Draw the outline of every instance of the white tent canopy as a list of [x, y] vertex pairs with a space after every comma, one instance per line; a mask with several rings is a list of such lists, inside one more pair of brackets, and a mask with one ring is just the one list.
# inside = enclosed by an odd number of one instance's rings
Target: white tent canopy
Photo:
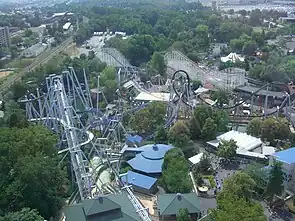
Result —
[[230, 131], [225, 133], [217, 137], [217, 140], [222, 141], [220, 140], [224, 140], [228, 141], [232, 139], [235, 141], [238, 147], [238, 150], [241, 149], [248, 151], [252, 150], [262, 145], [262, 143], [261, 139], [251, 136], [245, 133], [243, 133], [236, 131], [232, 130]]
[[205, 93], [209, 91], [209, 89], [203, 87], [199, 87], [198, 89], [194, 91], [197, 95], [198, 94]]
[[200, 153], [196, 155], [192, 157], [191, 157], [188, 159], [193, 165], [198, 164], [201, 160], [202, 156], [203, 158], [203, 153]]
[[229, 55], [225, 57], [221, 57], [221, 61], [224, 62], [230, 62], [234, 63], [239, 62], [244, 62], [244, 58], [235, 53], [230, 53]]

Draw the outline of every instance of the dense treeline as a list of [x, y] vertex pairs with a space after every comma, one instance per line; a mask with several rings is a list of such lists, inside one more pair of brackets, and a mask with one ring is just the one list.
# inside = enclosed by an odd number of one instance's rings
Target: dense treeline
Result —
[[199, 53], [207, 52], [213, 39], [217, 42], [228, 42], [232, 39], [238, 38], [244, 34], [251, 36], [253, 30], [252, 27], [243, 21], [234, 21], [224, 18], [217, 12], [213, 14], [212, 9], [200, 7], [198, 10], [182, 11], [177, 11], [161, 9], [140, 9], [136, 10], [128, 9], [119, 9], [94, 7], [87, 10], [87, 15], [90, 19], [88, 24], [86, 24], [79, 29], [75, 37], [77, 43], [81, 43], [91, 37], [94, 31], [103, 31], [108, 30], [113, 31], [122, 31], [132, 36], [125, 40], [119, 38], [115, 38], [108, 42], [106, 46], [115, 47], [120, 51], [135, 65], [139, 65], [150, 60], [151, 55], [156, 51], [165, 51], [171, 46], [185, 53], [193, 60], [198, 60]]
[[[151, 56], [156, 52], [164, 52], [172, 47], [184, 53], [194, 61], [199, 61], [202, 56], [210, 54], [211, 46], [213, 42], [223, 43], [227, 43], [229, 47], [221, 52], [226, 55], [230, 52], [240, 53], [246, 56], [245, 69], [250, 71], [250, 76], [262, 80], [272, 81], [278, 78], [285, 82], [295, 79], [289, 69], [292, 69], [294, 59], [290, 57], [283, 58], [283, 51], [279, 48], [284, 46], [284, 42], [280, 42], [276, 45], [268, 45], [266, 40], [271, 40], [282, 34], [286, 35], [295, 34], [295, 25], [284, 25], [284, 27], [270, 29], [263, 21], [271, 18], [275, 21], [286, 14], [274, 11], [256, 10], [249, 12], [243, 10], [239, 12], [241, 16], [234, 16], [226, 15], [213, 11], [209, 8], [205, 8], [199, 5], [195, 5], [196, 10], [185, 10], [161, 9], [157, 8], [151, 9], [139, 8], [135, 10], [130, 8], [126, 9], [102, 8], [100, 7], [86, 8], [84, 10], [90, 20], [88, 24], [81, 26], [75, 37], [76, 42], [80, 44], [91, 37], [94, 31], [122, 31], [131, 36], [126, 39], [118, 37], [110, 39], [106, 44], [107, 47], [114, 47], [124, 54], [133, 65], [140, 66], [151, 60]], [[258, 59], [252, 55], [257, 50], [264, 54]], [[261, 31], [253, 30], [256, 26], [260, 27]], [[221, 65], [221, 69], [228, 67]], [[287, 63], [287, 67], [282, 66]]]
[[0, 151], [1, 155], [0, 159], [0, 207], [1, 215], [6, 215], [2, 220], [8, 221], [15, 220], [22, 220], [26, 221], [33, 220], [42, 220], [36, 211], [28, 209], [22, 209], [27, 207], [37, 209], [41, 216], [47, 219], [56, 215], [63, 205], [67, 190], [67, 174], [58, 167], [57, 151], [55, 146], [58, 138], [46, 128], [39, 126], [26, 126], [22, 128], [12, 127], [14, 128], [2, 127], [0, 131]]

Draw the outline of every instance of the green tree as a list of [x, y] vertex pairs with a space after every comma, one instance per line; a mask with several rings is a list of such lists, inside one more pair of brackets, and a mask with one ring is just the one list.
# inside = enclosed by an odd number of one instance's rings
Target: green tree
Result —
[[212, 118], [207, 118], [201, 132], [202, 139], [205, 141], [212, 140], [216, 138], [217, 130], [217, 126]]
[[200, 162], [196, 165], [195, 170], [196, 173], [200, 173], [204, 174], [208, 173], [208, 169], [211, 167], [211, 163], [207, 154], [203, 154], [203, 155], [200, 160]]
[[194, 112], [194, 116], [197, 121], [198, 121], [200, 125], [200, 129], [202, 129], [205, 123], [206, 119], [212, 116], [212, 111], [211, 107], [210, 107], [207, 105], [202, 105], [198, 107], [197, 107]]
[[252, 41], [246, 41], [243, 46], [243, 54], [250, 56], [253, 55], [254, 51], [257, 49], [257, 45], [256, 42]]
[[232, 139], [228, 141], [224, 140], [220, 140], [222, 141], [219, 143], [217, 155], [220, 157], [227, 159], [231, 159], [236, 155], [236, 151], [238, 147], [236, 143], [237, 142]]
[[163, 103], [159, 102], [150, 102], [147, 107], [137, 112], [130, 118], [130, 122], [129, 122], [132, 129], [137, 131], [141, 134], [148, 133], [155, 131], [158, 125], [162, 125], [164, 122], [164, 120], [166, 112], [165, 106]]
[[198, 89], [198, 88], [202, 86], [202, 82], [199, 80], [195, 80], [193, 81], [192, 82], [192, 90], [194, 91]]
[[94, 58], [95, 58], [95, 52], [93, 51], [89, 51], [88, 55], [88, 59], [91, 60]]
[[193, 140], [198, 140], [196, 139], [200, 138], [201, 134], [201, 129], [199, 121], [198, 121], [194, 115], [190, 118], [189, 123], [190, 124], [188, 124], [191, 136], [192, 141]]
[[223, 186], [223, 190], [218, 197], [219, 197], [219, 199], [227, 198], [227, 195], [230, 193], [234, 195], [239, 198], [245, 198], [246, 200], [250, 200], [254, 192], [256, 183], [255, 182], [248, 174], [242, 172], [238, 172], [226, 180], [225, 181]]
[[164, 161], [162, 167], [162, 176], [160, 182], [166, 190], [167, 192], [172, 193], [187, 193], [191, 192], [192, 188], [192, 183], [190, 178], [188, 174], [189, 172], [188, 163], [184, 157], [182, 151], [178, 148], [172, 148], [173, 151], [169, 151], [165, 154]]
[[143, 35], [136, 35], [131, 37], [128, 41], [128, 45], [126, 53], [125, 52], [126, 57], [130, 59], [131, 64], [135, 65], [136, 66], [140, 66], [141, 63], [149, 61], [151, 57], [154, 52], [155, 43], [154, 38], [150, 35], [145, 35], [147, 34]]
[[21, 36], [17, 35], [11, 38], [11, 44], [17, 44], [23, 42], [23, 40]]
[[267, 220], [264, 214], [264, 210], [261, 204], [252, 201], [251, 197], [254, 191], [255, 185], [256, 185], [253, 179], [248, 175], [244, 173], [239, 172], [227, 179], [224, 183], [223, 190], [218, 194], [217, 199], [217, 209], [214, 209], [210, 215], [213, 220], [221, 221], [236, 220], [246, 221], [250, 220], [265, 221]]
[[264, 120], [261, 127], [261, 137], [265, 140], [269, 141], [272, 144], [270, 145], [275, 145], [275, 139], [279, 139], [282, 140], [286, 139], [290, 137], [290, 131], [289, 124], [287, 120], [282, 118], [268, 118]]
[[152, 131], [153, 124], [152, 126], [151, 121], [151, 114], [148, 109], [145, 108], [137, 112], [130, 118], [130, 125], [132, 129], [136, 131], [140, 134], [148, 133], [148, 132]]
[[127, 173], [129, 170], [132, 171], [132, 168], [130, 166], [126, 166], [128, 167], [121, 168], [120, 173], [121, 174]]
[[282, 192], [284, 187], [283, 184], [284, 179], [282, 170], [282, 166], [281, 163], [277, 162], [275, 162], [271, 169], [269, 173], [269, 181], [267, 185], [266, 191], [266, 195], [270, 197], [272, 200], [275, 195], [280, 195]]
[[162, 126], [158, 126], [155, 136], [155, 143], [166, 144], [168, 143], [168, 134], [166, 129]]
[[108, 102], [113, 101], [116, 89], [117, 89], [116, 74], [116, 70], [114, 67], [110, 66], [107, 66], [103, 71], [100, 76], [100, 83], [103, 88], [104, 95], [105, 95]]
[[[58, 166], [59, 161], [56, 157], [57, 151], [55, 147], [57, 141], [56, 137], [47, 128], [40, 126], [21, 128], [2, 128], [0, 131], [0, 152], [3, 153], [1, 157], [0, 164], [1, 171], [0, 172], [0, 198], [4, 200], [1, 202], [0, 209], [6, 213], [12, 210], [20, 210], [24, 207], [36, 208], [42, 216], [47, 219], [57, 214], [63, 206], [63, 197], [65, 197], [66, 187], [67, 183], [66, 179], [66, 175]], [[13, 171], [13, 176], [10, 175]]]
[[262, 14], [260, 10], [258, 9], [254, 9], [256, 10], [252, 10], [250, 14], [250, 18], [249, 21], [250, 25], [255, 26], [261, 26], [262, 22]]
[[23, 204], [33, 208], [35, 208], [39, 211], [41, 215], [48, 219], [52, 216], [55, 216], [60, 209], [62, 208], [63, 204], [63, 198], [61, 198], [65, 196], [65, 180], [66, 174], [57, 167], [58, 163], [49, 158], [45, 158], [40, 153], [33, 158], [29, 156], [24, 157], [20, 159], [14, 169], [15, 174], [15, 178], [7, 192], [15, 202], [17, 202], [19, 206]]
[[255, 163], [247, 166], [247, 168], [243, 171], [247, 174], [255, 181], [256, 187], [256, 192], [261, 195], [263, 195], [265, 192], [267, 186], [268, 176], [268, 172], [264, 167], [264, 165], [260, 165], [256, 163]]
[[223, 107], [224, 104], [228, 104], [229, 100], [227, 92], [223, 90], [219, 90], [215, 92], [213, 92], [212, 98], [213, 100], [217, 100], [217, 104], [219, 107]]
[[212, 114], [212, 118], [214, 121], [217, 127], [217, 131], [220, 132], [227, 132], [228, 130], [228, 122], [229, 124], [228, 113], [224, 110], [215, 110]]
[[152, 68], [156, 70], [158, 75], [165, 76], [166, 74], [166, 66], [163, 55], [158, 52], [154, 52], [154, 54], [152, 56], [151, 65], [152, 63]]
[[16, 101], [20, 98], [27, 92], [28, 88], [23, 83], [19, 82], [15, 82], [11, 87], [11, 90], [13, 94], [13, 100]]
[[169, 150], [165, 153], [164, 160], [162, 166], [162, 170], [167, 170], [168, 166], [174, 158], [180, 158], [184, 157], [183, 151], [179, 148], [173, 148]]
[[190, 216], [187, 208], [183, 208], [179, 209], [176, 216], [176, 220], [179, 221], [190, 221]]
[[11, 212], [4, 216], [5, 217], [0, 217], [0, 221], [44, 221], [44, 218], [41, 216], [39, 214], [37, 210], [28, 208], [23, 208], [19, 211], [15, 212]]
[[170, 143], [177, 147], [183, 148], [187, 146], [190, 139], [190, 133], [189, 129], [185, 124], [185, 123], [181, 121], [177, 121], [169, 130], [168, 135], [168, 139]]
[[255, 118], [251, 120], [247, 126], [247, 133], [251, 135], [256, 137], [260, 137], [261, 133], [262, 121], [260, 118]]
[[240, 39], [232, 39], [230, 42], [230, 46], [232, 50], [232, 51], [240, 53], [238, 52], [242, 52], [243, 47], [244, 43], [244, 40]]
[[28, 29], [26, 29], [24, 33], [25, 38], [26, 37], [30, 37], [33, 33], [32, 30]]
[[199, 47], [203, 49], [207, 49], [209, 45], [209, 33], [208, 26], [206, 25], [198, 25], [196, 29], [196, 38], [198, 39], [198, 43]]
[[243, 198], [238, 198], [233, 195], [234, 194], [229, 194], [227, 198], [222, 200], [218, 200], [217, 202], [218, 204], [217, 209], [212, 210], [212, 212], [209, 216], [212, 220], [221, 221], [237, 220], [244, 221], [254, 220], [257, 221], [267, 221], [267, 217], [264, 214], [264, 210], [261, 204], [257, 202], [248, 201]]
[[18, 103], [17, 103], [12, 100], [6, 103], [5, 104], [5, 109], [4, 122], [4, 126], [12, 127], [16, 127], [21, 128], [26, 127], [28, 124], [25, 114], [25, 111], [22, 109], [20, 109]]

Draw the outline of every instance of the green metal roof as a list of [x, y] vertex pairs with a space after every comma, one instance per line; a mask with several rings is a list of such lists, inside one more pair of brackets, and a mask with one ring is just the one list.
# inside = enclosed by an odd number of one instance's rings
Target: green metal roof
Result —
[[92, 199], [84, 201], [83, 204], [84, 212], [86, 216], [94, 215], [96, 214], [121, 208], [121, 206], [106, 197], [100, 197], [96, 199]]
[[196, 194], [194, 193], [189, 193], [187, 194], [162, 194], [158, 196], [158, 208], [160, 211], [160, 215], [176, 215], [179, 209], [184, 208], [188, 209], [188, 212], [191, 214], [200, 212], [200, 203], [198, 198]]
[[81, 204], [74, 204], [76, 205], [71, 205], [71, 206], [66, 208], [65, 213], [66, 217], [66, 221], [87, 221], [86, 218], [85, 213], [84, 215], [83, 205]]
[[139, 221], [141, 220], [135, 209], [129, 200], [126, 193], [117, 194], [109, 195], [95, 199], [85, 200], [81, 203], [69, 206], [65, 210], [66, 221], [113, 221], [111, 220], [120, 221]]

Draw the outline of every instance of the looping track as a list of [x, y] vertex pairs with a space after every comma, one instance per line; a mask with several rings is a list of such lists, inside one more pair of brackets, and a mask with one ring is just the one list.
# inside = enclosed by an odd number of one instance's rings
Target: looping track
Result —
[[[180, 98], [186, 105], [189, 105], [189, 94], [188, 94], [190, 91], [190, 78], [187, 72], [183, 70], [179, 70], [175, 72], [174, 73], [172, 77], [172, 86], [175, 93], [179, 101]], [[185, 74], [186, 82], [184, 86], [183, 84], [183, 92], [182, 90], [181, 94], [177, 91], [176, 86], [176, 77], [178, 73], [183, 73]]]

